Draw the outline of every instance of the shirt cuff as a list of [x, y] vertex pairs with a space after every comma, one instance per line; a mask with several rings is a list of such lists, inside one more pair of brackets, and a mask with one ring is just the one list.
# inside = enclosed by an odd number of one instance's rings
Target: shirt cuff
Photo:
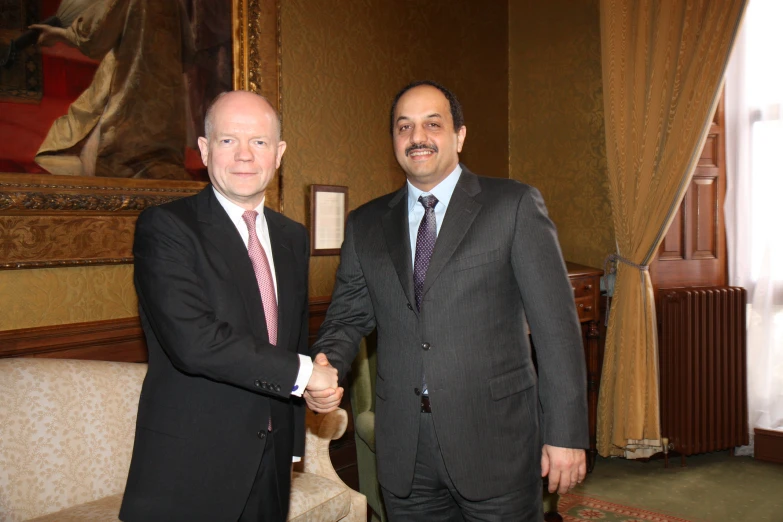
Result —
[[296, 381], [291, 393], [292, 396], [301, 397], [309, 381], [313, 371], [313, 361], [309, 356], [298, 354], [300, 361], [299, 370]]
[[298, 456], [293, 456], [292, 459], [292, 463], [300, 462], [302, 459], [302, 457]]

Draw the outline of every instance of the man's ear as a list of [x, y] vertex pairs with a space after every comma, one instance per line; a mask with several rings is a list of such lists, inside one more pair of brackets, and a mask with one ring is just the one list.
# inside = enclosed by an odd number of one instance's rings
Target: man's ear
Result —
[[200, 150], [202, 161], [204, 166], [208, 166], [209, 149], [208, 145], [208, 141], [206, 137], [198, 137], [198, 146]]
[[457, 149], [457, 153], [461, 152], [466, 135], [466, 126], [462, 125], [457, 134], [458, 140]]
[[287, 145], [285, 141], [279, 141], [277, 145], [277, 147], [276, 168], [280, 168], [281, 161]]

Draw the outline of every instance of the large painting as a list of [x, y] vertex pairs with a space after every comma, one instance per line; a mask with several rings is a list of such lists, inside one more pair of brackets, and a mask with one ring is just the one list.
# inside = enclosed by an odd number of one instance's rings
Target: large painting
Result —
[[[16, 58], [33, 70], [38, 63], [41, 81], [40, 96], [34, 94], [36, 83], [20, 73], [17, 65], [0, 66], [0, 185], [0, 269], [48, 267], [131, 262], [130, 249], [136, 216], [143, 208], [198, 192], [208, 178], [195, 149], [195, 138], [203, 132], [203, 112], [214, 94], [231, 87], [259, 92], [279, 107], [278, 0], [75, 0], [89, 9], [104, 9], [98, 18], [107, 23], [107, 33], [98, 39], [109, 42], [119, 30], [123, 40], [135, 40], [135, 47], [110, 46], [106, 55], [93, 55], [90, 50], [62, 44], [43, 51], [35, 46], [16, 49]], [[11, 41], [22, 37], [31, 20], [57, 16], [66, 0], [0, 0], [0, 60]], [[267, 188], [267, 206], [280, 209], [280, 177], [277, 183]], [[69, 60], [68, 74], [50, 73], [48, 60]], [[151, 76], [116, 86], [138, 69]], [[120, 4], [126, 8], [118, 13], [107, 9]], [[134, 23], [147, 29], [133, 33]]]
[[[275, 4], [241, 0], [0, 0], [0, 131], [0, 170], [50, 174], [151, 179], [206, 179], [195, 140], [203, 131], [203, 116], [207, 103], [218, 93], [232, 88], [235, 78], [243, 75], [233, 67], [234, 56], [235, 28], [246, 40], [250, 23], [265, 20], [264, 11], [276, 22]], [[242, 16], [245, 24], [232, 24]], [[267, 59], [276, 60], [275, 50]]]

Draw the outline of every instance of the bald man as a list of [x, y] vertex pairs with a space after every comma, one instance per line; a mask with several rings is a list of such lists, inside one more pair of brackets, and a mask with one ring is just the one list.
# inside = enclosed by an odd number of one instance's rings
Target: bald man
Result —
[[309, 244], [305, 227], [264, 206], [265, 190], [279, 166], [287, 144], [280, 139], [279, 116], [266, 99], [250, 92], [236, 91], [219, 95], [207, 111], [204, 136], [198, 142], [211, 182], [201, 193], [144, 211], [138, 219], [134, 247], [135, 284], [138, 296], [140, 316], [149, 352], [149, 368], [140, 397], [134, 450], [120, 516], [123, 521], [284, 521], [287, 517], [292, 457], [304, 454], [304, 403], [300, 397], [305, 389], [338, 391], [336, 369], [313, 364], [307, 354]]

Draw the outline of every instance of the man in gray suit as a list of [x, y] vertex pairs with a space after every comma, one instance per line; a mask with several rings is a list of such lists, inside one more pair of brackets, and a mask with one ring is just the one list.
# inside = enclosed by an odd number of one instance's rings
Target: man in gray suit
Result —
[[[418, 82], [405, 87], [395, 98], [390, 117], [395, 156], [408, 178], [404, 188], [359, 207], [348, 218], [333, 298], [313, 352], [319, 364], [331, 363], [343, 378], [349, 369], [361, 338], [377, 327], [376, 440], [378, 472], [388, 514], [393, 521], [449, 521], [454, 520], [541, 521], [541, 475], [548, 475], [550, 490], [564, 493], [584, 479], [586, 469], [584, 449], [588, 446], [585, 366], [579, 326], [570, 285], [554, 228], [538, 190], [512, 180], [478, 177], [458, 162], [466, 134], [460, 104], [449, 90], [433, 82]], [[318, 392], [304, 393], [312, 408], [323, 411], [333, 408], [339, 396], [320, 397]], [[527, 323], [537, 351], [537, 374], [533, 363]]]

